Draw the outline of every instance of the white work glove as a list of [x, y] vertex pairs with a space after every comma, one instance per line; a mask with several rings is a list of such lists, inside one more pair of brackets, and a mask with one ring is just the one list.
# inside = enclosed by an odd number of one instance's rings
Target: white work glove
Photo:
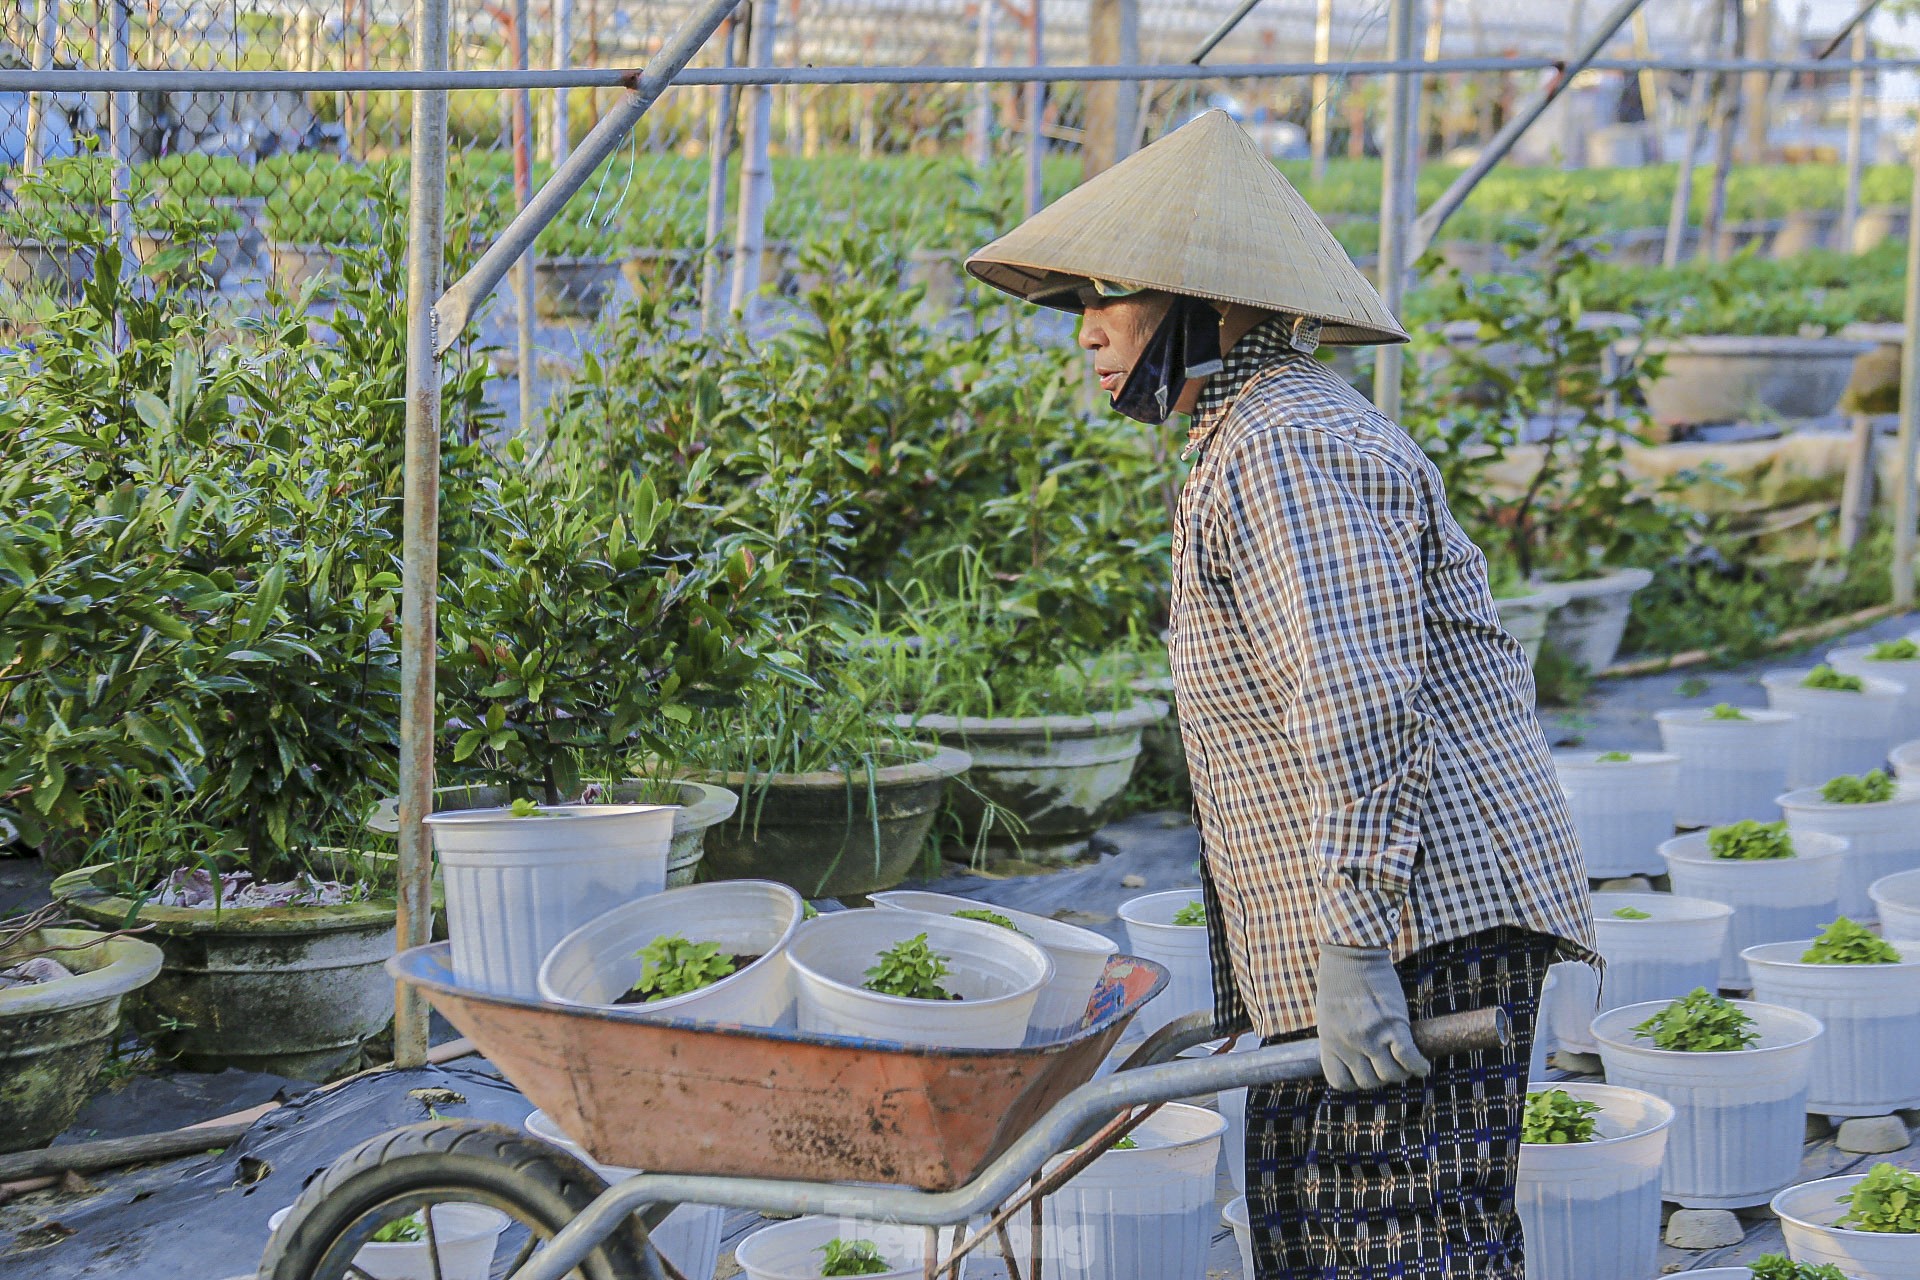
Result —
[[1320, 1059], [1328, 1085], [1336, 1091], [1374, 1090], [1426, 1074], [1431, 1066], [1414, 1044], [1404, 989], [1387, 949], [1322, 944], [1318, 978], [1317, 1013]]

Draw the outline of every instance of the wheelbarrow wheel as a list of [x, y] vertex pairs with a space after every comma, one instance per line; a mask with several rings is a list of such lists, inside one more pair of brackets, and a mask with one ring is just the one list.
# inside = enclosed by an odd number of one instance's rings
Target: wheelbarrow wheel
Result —
[[[501, 1125], [468, 1121], [438, 1121], [406, 1127], [375, 1137], [346, 1153], [305, 1189], [271, 1238], [258, 1270], [259, 1280], [364, 1280], [368, 1273], [354, 1264], [356, 1254], [382, 1226], [408, 1217], [432, 1205], [471, 1204], [496, 1210], [510, 1220], [496, 1242], [490, 1276], [509, 1277], [606, 1189], [601, 1177], [570, 1154]], [[631, 1215], [569, 1276], [587, 1280], [625, 1280], [662, 1274], [641, 1260], [652, 1257], [645, 1226]], [[436, 1232], [429, 1244], [445, 1254]]]

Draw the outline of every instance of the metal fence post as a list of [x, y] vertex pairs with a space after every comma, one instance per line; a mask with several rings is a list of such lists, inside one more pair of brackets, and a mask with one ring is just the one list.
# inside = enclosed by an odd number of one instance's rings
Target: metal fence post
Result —
[[[730, 154], [734, 129], [736, 96], [731, 85], [718, 86], [709, 133], [709, 164], [706, 219], [700, 256], [701, 270], [700, 296], [703, 333], [715, 330], [724, 320], [721, 240], [725, 232], [725, 202]], [[731, 67], [734, 63], [734, 48], [737, 20], [731, 16], [721, 26], [722, 66]]]
[[1864, 129], [1866, 74], [1859, 65], [1867, 59], [1869, 46], [1866, 22], [1855, 24], [1851, 40], [1851, 55], [1854, 65], [1849, 75], [1849, 103], [1846, 145], [1846, 177], [1842, 211], [1836, 245], [1843, 250], [1851, 248], [1860, 207], [1862, 169], [1864, 162]]
[[[1405, 155], [1409, 140], [1413, 84], [1403, 74], [1387, 77], [1383, 112], [1385, 127], [1381, 142], [1382, 173], [1377, 275], [1381, 298], [1390, 314], [1398, 315], [1404, 291], [1408, 204], [1404, 188], [1409, 176]], [[1381, 413], [1392, 420], [1400, 414], [1403, 351], [1396, 343], [1376, 347], [1373, 400]], [[1387, 59], [1404, 62], [1411, 57], [1415, 0], [1391, 0], [1388, 14]]]
[[[552, 0], [552, 62], [555, 70], [564, 71], [571, 67], [572, 7], [571, 0]], [[552, 163], [557, 167], [566, 157], [570, 149], [569, 108], [569, 90], [563, 86], [555, 89], [552, 113]]]
[[[1036, 79], [1028, 82], [1026, 89], [1027, 133], [1027, 147], [1024, 198], [1027, 217], [1038, 211], [1044, 202], [1044, 185], [1043, 164], [1045, 144], [1043, 130], [1046, 87], [1043, 81]], [[1044, 65], [1044, 0], [1029, 0], [1030, 8], [1029, 44], [1030, 64], [1036, 68]]]
[[[403, 502], [401, 702], [399, 776], [398, 944], [404, 949], [430, 941], [432, 859], [424, 817], [431, 812], [434, 765], [441, 392], [441, 362], [436, 346], [434, 302], [440, 291], [443, 263], [448, 124], [447, 91], [419, 91], [413, 97], [408, 253], [407, 352]], [[396, 992], [394, 1061], [401, 1068], [421, 1065], [426, 1059], [429, 1008], [416, 990], [402, 982]], [[413, 40], [415, 66], [424, 72], [448, 67], [448, 0], [416, 0]]]
[[[515, 277], [518, 300], [516, 322], [516, 347], [520, 424], [523, 431], [530, 427], [535, 413], [535, 251], [531, 244], [516, 265]], [[517, 209], [524, 209], [531, 198], [532, 129], [533, 125], [531, 91], [523, 87], [514, 94], [512, 106], [513, 175]], [[523, 70], [530, 68], [529, 0], [516, 0], [513, 13], [515, 66]]]
[[1916, 141], [1909, 159], [1914, 171], [1910, 196], [1899, 421], [1896, 476], [1893, 507], [1894, 531], [1892, 563], [1892, 599], [1896, 609], [1912, 609], [1915, 599], [1914, 557], [1916, 537], [1915, 518], [1915, 476], [1916, 452], [1920, 447], [1920, 341], [1916, 341], [1916, 325], [1920, 325], [1920, 139]]
[[[764, 84], [747, 88], [743, 94], [745, 128], [729, 310], [746, 315], [760, 286], [761, 257], [765, 244], [765, 219], [773, 194], [769, 150], [772, 121], [772, 89]], [[773, 65], [778, 16], [778, 0], [753, 0], [748, 43], [748, 64], [758, 69], [769, 69]]]
[[[1332, 77], [1324, 73], [1316, 73], [1311, 80], [1311, 99], [1309, 123], [1310, 168], [1311, 180], [1316, 186], [1325, 180], [1328, 152]], [[1326, 65], [1331, 59], [1332, 15], [1333, 0], [1318, 0], [1316, 16], [1313, 59], [1316, 65]]]
[[[991, 163], [993, 117], [992, 86], [983, 82], [975, 87], [969, 123], [969, 153], [974, 166], [984, 169]], [[983, 68], [992, 65], [994, 58], [994, 20], [998, 0], [978, 0], [976, 65]]]
[[[122, 256], [123, 268], [132, 262], [131, 157], [131, 113], [135, 96], [128, 91], [114, 91], [109, 96], [109, 127], [111, 223], [114, 241]], [[116, 71], [130, 70], [130, 0], [110, 0], [110, 67]]]
[[[36, 173], [44, 162], [44, 147], [45, 117], [47, 94], [33, 90], [28, 96], [28, 110], [23, 152], [23, 172]], [[36, 30], [31, 64], [36, 72], [44, 72], [52, 67], [58, 34], [59, 0], [40, 0], [36, 20]]]

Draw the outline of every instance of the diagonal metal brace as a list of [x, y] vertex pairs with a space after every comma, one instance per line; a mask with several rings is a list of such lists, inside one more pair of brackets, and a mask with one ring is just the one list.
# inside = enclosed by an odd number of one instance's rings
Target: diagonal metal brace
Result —
[[639, 73], [622, 78], [629, 92], [593, 128], [463, 278], [449, 288], [433, 305], [435, 353], [444, 355], [463, 332], [479, 306], [501, 282], [510, 268], [605, 160], [621, 146], [642, 117], [737, 6], [740, 0], [711, 0], [690, 15]]

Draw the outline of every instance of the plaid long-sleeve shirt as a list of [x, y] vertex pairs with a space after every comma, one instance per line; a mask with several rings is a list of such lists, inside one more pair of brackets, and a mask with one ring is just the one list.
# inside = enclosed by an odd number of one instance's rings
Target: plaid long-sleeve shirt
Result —
[[1447, 510], [1439, 472], [1418, 445], [1323, 364], [1288, 347], [1285, 324], [1271, 320], [1237, 342], [1204, 390], [1188, 450], [1198, 452], [1174, 522], [1171, 667], [1204, 848], [1220, 1030], [1251, 1026], [1264, 1037], [1313, 1026], [1319, 945], [1389, 947], [1396, 961], [1422, 948], [1506, 923], [1556, 936], [1565, 958], [1596, 960], [1584, 868], [1533, 707], [1533, 680], [1524, 650], [1499, 624], [1482, 555]]

